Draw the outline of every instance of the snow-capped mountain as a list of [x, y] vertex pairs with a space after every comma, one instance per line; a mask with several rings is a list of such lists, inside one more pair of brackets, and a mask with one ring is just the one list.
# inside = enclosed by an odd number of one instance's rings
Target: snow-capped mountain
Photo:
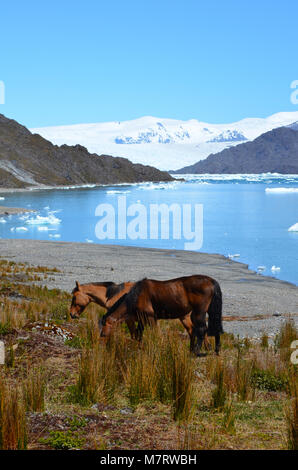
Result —
[[226, 148], [243, 142], [252, 140], [264, 133], [276, 128], [290, 125], [298, 121], [298, 112], [282, 112], [266, 118], [249, 118], [230, 124], [208, 124], [194, 119], [187, 121], [149, 117], [144, 117], [130, 121], [72, 125], [31, 129], [32, 132], [39, 134], [53, 143], [59, 145], [65, 144], [72, 145], [80, 144], [84, 146], [91, 152], [116, 156], [126, 157], [135, 163], [149, 164], [164, 170], [174, 170], [194, 163], [205, 158], [212, 153], [216, 153]]
[[291, 124], [288, 126], [286, 127], [289, 127], [294, 130], [297, 131], [298, 131], [298, 121], [296, 122], [295, 122]]

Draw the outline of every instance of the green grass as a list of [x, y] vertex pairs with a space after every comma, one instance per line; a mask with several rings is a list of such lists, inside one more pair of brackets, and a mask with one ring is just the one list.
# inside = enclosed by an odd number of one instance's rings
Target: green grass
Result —
[[54, 449], [59, 450], [80, 449], [83, 444], [85, 440], [79, 434], [69, 430], [67, 431], [50, 431], [50, 436], [47, 438], [41, 438], [40, 443], [44, 444]]

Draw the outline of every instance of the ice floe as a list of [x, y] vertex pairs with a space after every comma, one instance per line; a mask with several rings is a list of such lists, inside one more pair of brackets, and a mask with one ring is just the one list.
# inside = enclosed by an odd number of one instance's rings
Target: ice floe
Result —
[[38, 215], [34, 217], [28, 218], [26, 219], [25, 223], [29, 225], [56, 225], [61, 223], [61, 219], [58, 218], [52, 213], [47, 216], [42, 216]]
[[298, 223], [297, 223], [293, 225], [287, 230], [290, 232], [298, 232]]
[[267, 193], [273, 193], [277, 194], [286, 193], [298, 193], [298, 188], [288, 187], [290, 188], [283, 187], [279, 187], [281, 188], [266, 188], [265, 191]]

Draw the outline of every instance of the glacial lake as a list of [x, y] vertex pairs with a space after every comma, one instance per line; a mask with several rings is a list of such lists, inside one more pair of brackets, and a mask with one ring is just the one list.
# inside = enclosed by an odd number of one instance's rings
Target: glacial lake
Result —
[[[203, 211], [200, 229], [203, 237], [202, 245], [199, 251], [210, 253], [219, 253], [248, 264], [250, 268], [262, 274], [276, 277], [298, 285], [298, 231], [289, 231], [298, 221], [298, 175], [289, 175], [265, 174], [263, 175], [178, 175], [186, 180], [167, 183], [148, 183], [127, 185], [39, 190], [11, 193], [0, 193], [0, 205], [33, 209], [38, 212], [28, 214], [0, 217], [0, 238], [25, 238], [55, 241], [65, 241], [127, 245], [171, 249], [185, 249], [186, 240], [177, 238], [172, 228], [173, 216], [170, 217], [170, 228], [168, 238], [161, 239], [162, 227], [153, 227], [153, 232], [158, 232], [158, 236], [149, 238], [153, 223], [150, 217], [150, 205], [173, 204], [181, 208], [181, 220], [183, 225], [183, 205], [188, 205], [194, 210], [188, 214], [189, 229], [195, 230], [194, 205], [200, 205]], [[117, 234], [118, 226], [114, 237], [101, 240], [96, 237], [96, 228], [103, 216], [95, 213], [98, 206], [102, 207], [102, 215], [105, 207], [112, 208], [115, 213], [116, 227], [118, 222], [118, 209], [119, 199], [122, 206], [135, 208], [141, 206], [147, 213], [146, 227], [142, 228], [142, 238], [133, 238], [124, 233], [127, 227], [123, 227], [124, 220], [122, 216], [122, 238]], [[135, 219], [135, 215], [126, 215], [126, 225]], [[144, 234], [147, 229], [147, 238]]]

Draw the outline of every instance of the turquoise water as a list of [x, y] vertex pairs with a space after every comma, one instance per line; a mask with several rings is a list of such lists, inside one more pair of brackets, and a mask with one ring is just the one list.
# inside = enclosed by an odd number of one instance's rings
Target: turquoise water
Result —
[[[186, 182], [177, 181], [172, 183], [129, 185], [34, 191], [6, 194], [0, 194], [5, 199], [0, 201], [0, 205], [29, 208], [37, 210], [36, 214], [11, 216], [3, 218], [0, 224], [0, 238], [25, 238], [46, 240], [103, 243], [174, 249], [184, 249], [185, 240], [175, 240], [171, 229], [169, 239], [127, 239], [97, 240], [95, 233], [95, 227], [100, 218], [94, 215], [96, 207], [103, 203], [113, 205], [117, 214], [118, 196], [125, 196], [127, 205], [134, 203], [140, 203], [147, 207], [151, 204], [203, 204], [203, 243], [200, 251], [235, 256], [235, 260], [247, 263], [249, 267], [263, 274], [273, 276], [294, 283], [298, 286], [298, 232], [289, 232], [289, 228], [298, 222], [298, 176], [267, 175], [203, 175], [185, 175]], [[273, 266], [280, 269], [271, 271]], [[128, 222], [134, 217], [127, 217]]]

